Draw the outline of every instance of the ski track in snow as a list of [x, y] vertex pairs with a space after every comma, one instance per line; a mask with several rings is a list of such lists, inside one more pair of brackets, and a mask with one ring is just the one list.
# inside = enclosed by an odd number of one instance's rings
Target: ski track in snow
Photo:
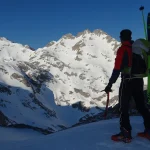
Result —
[[[0, 137], [0, 145], [2, 150], [51, 150], [104, 150], [120, 150], [118, 149], [125, 150], [149, 150], [150, 148], [150, 141], [146, 139], [143, 139], [139, 137], [136, 137], [136, 133], [140, 131], [143, 131], [143, 122], [142, 117], [131, 117], [131, 122], [133, 129], [132, 134], [134, 139], [133, 139], [131, 143], [113, 142], [110, 138], [112, 134], [116, 134], [119, 130], [119, 119], [114, 119], [101, 121], [94, 123], [89, 124], [76, 127], [58, 132], [53, 134], [47, 135], [42, 135], [34, 131], [30, 130], [12, 129], [8, 129], [0, 128], [1, 133], [3, 133]], [[14, 137], [15, 138], [10, 138], [10, 135]], [[2, 138], [3, 136], [4, 134], [4, 139]]]

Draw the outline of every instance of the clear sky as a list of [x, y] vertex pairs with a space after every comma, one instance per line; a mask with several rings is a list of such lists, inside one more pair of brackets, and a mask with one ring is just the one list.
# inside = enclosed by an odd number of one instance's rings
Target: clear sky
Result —
[[141, 37], [144, 37], [144, 32], [141, 12], [139, 11], [139, 7], [144, 4], [145, 8], [144, 12], [145, 14], [145, 19], [146, 19], [148, 11], [150, 12], [150, 0], [1, 0], [0, 5], [0, 37], [5, 37], [12, 41], [17, 42], [23, 44], [27, 44], [35, 48], [43, 47], [49, 42], [53, 40], [57, 40], [61, 38], [64, 34], [71, 33], [74, 35], [86, 29], [88, 29], [92, 31], [96, 29], [101, 29], [118, 40], [119, 40], [119, 33], [121, 29], [127, 28], [131, 29], [133, 33], [133, 39]]

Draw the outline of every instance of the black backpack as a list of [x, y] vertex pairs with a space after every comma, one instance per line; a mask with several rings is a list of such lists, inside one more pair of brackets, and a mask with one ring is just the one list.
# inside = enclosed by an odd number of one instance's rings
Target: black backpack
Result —
[[138, 54], [132, 53], [132, 63], [131, 74], [135, 75], [133, 74], [137, 75], [135, 74], [139, 75], [140, 74], [145, 74], [147, 70], [147, 65], [145, 59], [144, 61], [144, 57], [143, 59], [142, 56]]
[[132, 45], [132, 64], [131, 73], [133, 76], [142, 77], [146, 77], [148, 74], [148, 57], [147, 53], [149, 49], [150, 44], [147, 40], [143, 39], [137, 39]]

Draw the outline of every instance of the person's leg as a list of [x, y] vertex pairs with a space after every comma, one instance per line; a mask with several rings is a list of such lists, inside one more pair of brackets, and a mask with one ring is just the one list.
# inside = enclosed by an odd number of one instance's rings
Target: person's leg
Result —
[[121, 84], [119, 90], [119, 103], [120, 109], [119, 107], [120, 115], [120, 128], [121, 130], [124, 129], [128, 131], [131, 131], [132, 129], [130, 124], [129, 115], [129, 102], [131, 98], [131, 87], [130, 83], [131, 81], [127, 79], [124, 80], [124, 78], [121, 82]]
[[132, 82], [132, 89], [133, 97], [135, 101], [137, 109], [140, 113], [142, 115], [144, 122], [145, 129], [150, 129], [150, 113], [147, 107], [146, 108], [146, 104], [143, 90], [143, 85], [144, 83], [142, 78], [138, 78], [140, 79], [133, 79]]
[[132, 138], [131, 133], [131, 127], [129, 117], [128, 111], [129, 107], [129, 102], [131, 98], [130, 81], [128, 80], [124, 80], [122, 79], [119, 90], [119, 102], [120, 110], [119, 108], [120, 114], [120, 128], [121, 132], [117, 134], [113, 135], [112, 135], [111, 139], [114, 141], [122, 141], [126, 143], [132, 142], [131, 141]]

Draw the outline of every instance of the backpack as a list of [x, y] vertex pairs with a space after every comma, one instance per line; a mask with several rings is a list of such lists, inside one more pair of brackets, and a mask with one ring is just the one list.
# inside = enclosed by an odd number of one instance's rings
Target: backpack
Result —
[[132, 64], [131, 73], [133, 76], [140, 77], [147, 77], [148, 73], [148, 57], [147, 53], [148, 53], [150, 47], [150, 43], [147, 40], [143, 39], [137, 39], [132, 45]]

